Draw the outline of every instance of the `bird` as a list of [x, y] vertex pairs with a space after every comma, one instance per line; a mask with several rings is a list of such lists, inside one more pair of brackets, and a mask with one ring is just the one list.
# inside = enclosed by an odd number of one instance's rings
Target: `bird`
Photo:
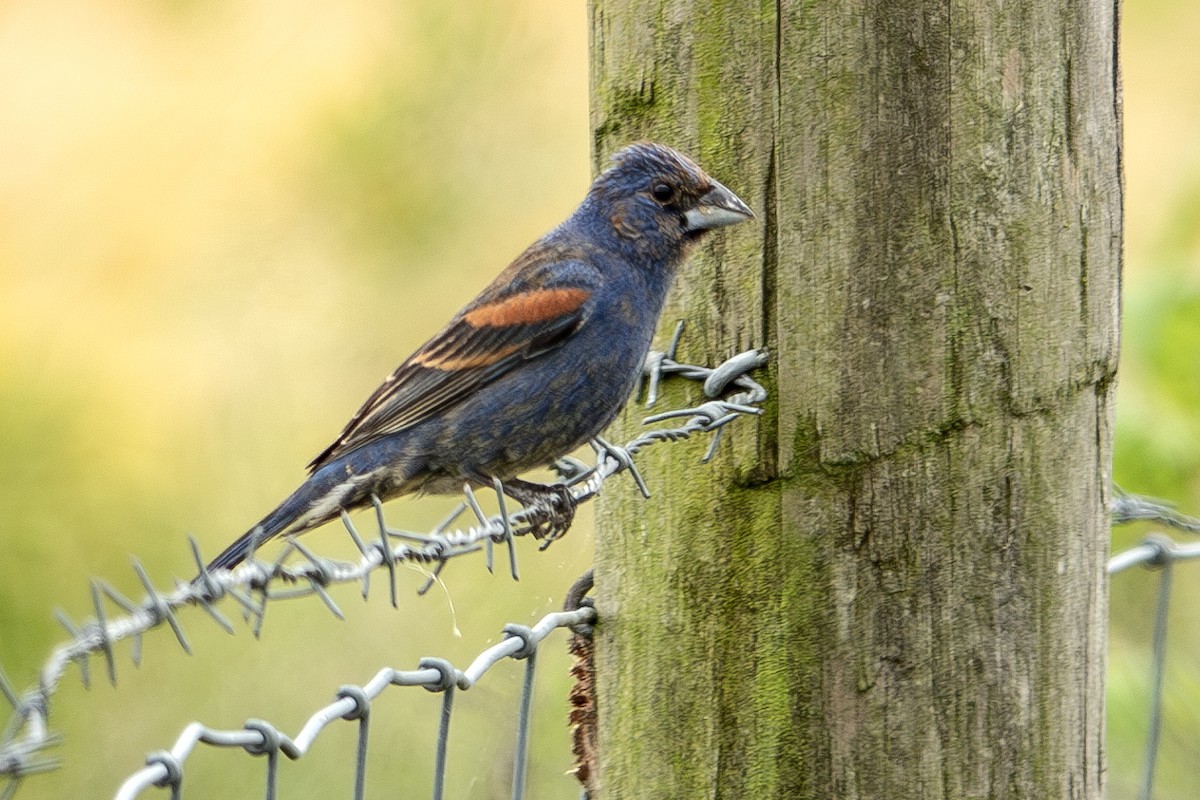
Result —
[[308, 464], [308, 477], [290, 496], [212, 560], [207, 569], [234, 568], [270, 538], [301, 534], [353, 510], [411, 493], [455, 494], [465, 485], [496, 488], [526, 507], [533, 505], [559, 514], [548, 535], [563, 534], [574, 513], [574, 499], [562, 484], [545, 485], [519, 479], [520, 474], [549, 464], [596, 437], [615, 418], [635, 388], [673, 277], [698, 242], [714, 229], [753, 219], [748, 205], [687, 156], [663, 144], [637, 141], [614, 154], [611, 165], [597, 176], [574, 213], [523, 252], [456, 315], [385, 378], [334, 440]]

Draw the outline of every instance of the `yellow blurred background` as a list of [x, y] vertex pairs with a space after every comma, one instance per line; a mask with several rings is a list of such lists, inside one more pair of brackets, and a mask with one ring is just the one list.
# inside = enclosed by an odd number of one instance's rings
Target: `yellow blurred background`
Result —
[[[558, 0], [518, 3], [40, 0], [5, 3], [0, 15], [0, 486], [0, 663], [20, 689], [30, 684], [47, 650], [64, 636], [50, 612], [59, 606], [77, 619], [89, 615], [88, 576], [103, 576], [140, 598], [128, 559], [135, 553], [160, 584], [193, 572], [185, 536], [193, 533], [211, 556], [301, 481], [304, 464], [325, 445], [381, 378], [524, 247], [572, 209], [589, 182], [585, 8]], [[404, 574], [398, 612], [389, 607], [382, 581], [366, 604], [353, 586], [335, 594], [349, 621], [337, 622], [317, 601], [273, 605], [260, 643], [244, 627], [231, 638], [198, 612], [181, 615], [196, 655], [189, 658], [161, 630], [147, 639], [143, 667], [130, 666], [128, 644], [118, 647], [119, 687], [99, 683], [85, 693], [73, 669], [54, 700], [52, 722], [64, 735], [61, 770], [26, 782], [21, 798], [108, 797], [150, 750], [167, 747], [191, 719], [234, 729], [252, 716], [269, 719], [291, 734], [344, 683], [366, 682], [380, 667], [414, 668], [421, 656], [443, 656], [463, 667], [511, 622], [531, 623], [558, 606], [567, 587], [590, 562], [590, 508], [573, 534], [543, 554], [522, 542], [522, 582], [486, 573], [479, 558], [453, 563], [444, 574], [446, 589], [415, 597], [422, 575]], [[522, 664], [505, 662], [455, 702], [448, 797], [507, 797]], [[368, 787], [401, 786], [400, 796], [428, 796], [440, 697], [416, 688], [387, 691], [373, 714]], [[574, 796], [566, 721], [567, 659], [561, 633], [543, 653], [535, 704], [531, 797]], [[283, 796], [350, 796], [354, 727], [341, 723], [325, 733], [305, 762], [281, 771]], [[261, 796], [264, 762], [235, 751], [200, 750], [185, 764], [189, 796]], [[393, 522], [423, 531], [446, 512], [445, 501], [402, 500], [388, 507]], [[349, 539], [333, 529], [321, 533], [320, 552], [351, 554]]]
[[[325, 445], [378, 380], [527, 244], [572, 209], [589, 181], [585, 8], [583, 2], [465, 0], [457, 3], [273, 0], [9, 0], [0, 10], [0, 663], [18, 688], [30, 685], [47, 650], [64, 637], [50, 610], [89, 616], [88, 577], [101, 576], [139, 597], [128, 559], [135, 553], [159, 582], [192, 571], [185, 537], [193, 533], [211, 555], [301, 481], [303, 464]], [[414, 597], [421, 575], [406, 576], [397, 613], [380, 592], [363, 604], [352, 590], [336, 593], [349, 622], [337, 622], [315, 602], [274, 605], [260, 644], [243, 628], [232, 638], [197, 613], [184, 616], [196, 655], [185, 657], [161, 630], [149, 638], [140, 670], [119, 647], [119, 686], [83, 690], [72, 672], [55, 698], [52, 721], [63, 733], [62, 770], [27, 781], [20, 797], [108, 796], [151, 750], [167, 747], [190, 719], [236, 728], [248, 717], [266, 717], [292, 732], [343, 683], [365, 682], [380, 666], [410, 667], [427, 654], [465, 664], [510, 621], [530, 622], [556, 607], [565, 589], [590, 561], [590, 508], [570, 536], [541, 555], [523, 542], [521, 583], [465, 559], [446, 569], [446, 592]], [[1185, 0], [1134, 0], [1126, 4], [1122, 43], [1125, 70], [1127, 202], [1125, 337], [1119, 397], [1116, 478], [1127, 489], [1157, 494], [1200, 512], [1200, 93], [1199, 4]], [[1110, 693], [1111, 797], [1133, 795], [1145, 725], [1153, 576], [1136, 574], [1115, 581]], [[508, 662], [456, 702], [448, 797], [506, 798], [520, 665]], [[1174, 607], [1168, 715], [1157, 798], [1195, 797], [1200, 724], [1199, 566], [1182, 568]], [[398, 688], [385, 695], [374, 718], [368, 786], [400, 785], [417, 797], [428, 793], [438, 697]], [[566, 663], [561, 637], [543, 649], [535, 709], [531, 797], [575, 797], [565, 723]], [[347, 724], [326, 733], [310, 757], [281, 771], [285, 796], [349, 795], [353, 730]], [[259, 795], [263, 764], [236, 752], [198, 751], [187, 763], [187, 790], [197, 796]], [[425, 499], [390, 504], [391, 519], [420, 530], [439, 519], [446, 505]], [[332, 529], [322, 534], [320, 551], [349, 554], [349, 541]], [[1145, 530], [1120, 531], [1114, 545], [1127, 546]]]

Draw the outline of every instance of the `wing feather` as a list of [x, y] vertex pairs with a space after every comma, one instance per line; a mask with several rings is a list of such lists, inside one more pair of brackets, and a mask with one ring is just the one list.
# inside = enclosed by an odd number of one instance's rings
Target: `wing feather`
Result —
[[336, 458], [367, 443], [415, 425], [452, 406], [521, 363], [557, 347], [583, 323], [593, 291], [577, 279], [569, 286], [549, 286], [530, 291], [504, 291], [513, 284], [510, 273], [523, 264], [520, 258], [502, 276], [386, 378], [344, 428], [340, 435], [308, 465], [313, 472]]

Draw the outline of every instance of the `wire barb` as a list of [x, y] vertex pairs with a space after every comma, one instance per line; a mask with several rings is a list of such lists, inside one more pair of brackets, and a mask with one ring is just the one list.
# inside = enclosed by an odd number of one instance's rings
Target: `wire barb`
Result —
[[[8, 779], [7, 792], [23, 776], [54, 764], [39, 755], [56, 740], [48, 728], [49, 701], [72, 662], [78, 664], [84, 680], [91, 678], [87, 660], [94, 655], [103, 656], [110, 681], [116, 681], [115, 645], [128, 638], [132, 643], [131, 660], [140, 664], [144, 634], [157, 627], [168, 627], [185, 653], [192, 649], [175, 612], [185, 606], [198, 605], [229, 633], [235, 628], [215, 607], [223, 598], [231, 598], [241, 609], [256, 638], [263, 629], [268, 602], [315, 595], [336, 617], [344, 616], [326, 589], [334, 584], [360, 583], [363, 597], [368, 597], [372, 572], [387, 570], [390, 604], [398, 606], [397, 563], [431, 564], [430, 573], [417, 593], [427, 592], [450, 561], [503, 542], [508, 546], [510, 573], [518, 579], [515, 538], [553, 529], [563, 501], [575, 504], [593, 499], [608, 478], [627, 470], [642, 494], [648, 498], [650, 490], [635, 466], [635, 457], [643, 448], [717, 430], [739, 416], [757, 413], [766, 393], [746, 372], [765, 364], [765, 353], [756, 350], [726, 361], [715, 370], [675, 361], [682, 330], [678, 325], [668, 350], [648, 355], [644, 375], [649, 381], [647, 404], [655, 402], [661, 381], [673, 376], [705, 383], [716, 373], [707, 391], [736, 391], [724, 399], [710, 398], [699, 407], [657, 416], [654, 421], [681, 420], [672, 427], [650, 429], [622, 446], [596, 439], [597, 461], [591, 467], [569, 458], [554, 465], [563, 479], [561, 502], [535, 503], [510, 514], [502, 485], [495, 485], [501, 510], [497, 516], [485, 515], [470, 485], [464, 488], [464, 501], [449, 518], [427, 534], [398, 530], [388, 526], [379, 498], [372, 499], [379, 534], [373, 541], [360, 535], [348, 514], [341, 514], [342, 524], [360, 554], [356, 564], [323, 558], [291, 538], [272, 562], [257, 559], [259, 540], [252, 541], [248, 559], [233, 570], [209, 570], [194, 537], [188, 543], [198, 576], [190, 582], [175, 581], [171, 590], [157, 590], [142, 563], [135, 560], [131, 565], [146, 596], [136, 603], [98, 579], [89, 587], [95, 620], [78, 626], [63, 613], [60, 617], [69, 639], [51, 652], [41, 670], [37, 689], [20, 699], [5, 680], [0, 681], [0, 692], [15, 710], [6, 732], [0, 739], [0, 778]], [[468, 688], [494, 661], [529, 649], [526, 637], [510, 635], [480, 656], [465, 673], [456, 673], [454, 686]], [[146, 767], [154, 776], [148, 785], [178, 786], [174, 768], [207, 730], [198, 725], [184, 732], [196, 738]], [[590, 624], [596, 613], [587, 607], [578, 609], [568, 624]], [[475, 522], [464, 529], [449, 530], [468, 507], [474, 512]], [[121, 608], [121, 615], [105, 613], [105, 600]], [[548, 632], [534, 628], [539, 641]], [[446, 689], [446, 708], [453, 691]]]
[[[516, 552], [511, 521], [507, 511], [504, 489], [503, 485], [499, 478], [493, 478], [493, 487], [496, 494], [499, 510], [499, 516], [502, 522], [505, 541], [508, 549], [510, 566], [510, 573], [513, 580], [519, 581], [519, 573]], [[489, 550], [489, 558], [491, 554]]]
[[1109, 506], [1112, 525], [1124, 524], [1139, 521], [1150, 521], [1157, 522], [1188, 533], [1200, 534], [1200, 518], [1180, 513], [1170, 504], [1160, 499], [1128, 493], [1119, 487], [1114, 487], [1115, 497]]

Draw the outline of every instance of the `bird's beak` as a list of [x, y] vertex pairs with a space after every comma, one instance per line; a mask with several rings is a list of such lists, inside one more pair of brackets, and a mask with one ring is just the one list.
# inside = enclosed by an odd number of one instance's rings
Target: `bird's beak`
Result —
[[687, 231], [701, 231], [713, 228], [736, 224], [754, 218], [754, 213], [741, 199], [725, 186], [714, 180], [711, 189], [699, 199], [698, 205], [685, 213]]

